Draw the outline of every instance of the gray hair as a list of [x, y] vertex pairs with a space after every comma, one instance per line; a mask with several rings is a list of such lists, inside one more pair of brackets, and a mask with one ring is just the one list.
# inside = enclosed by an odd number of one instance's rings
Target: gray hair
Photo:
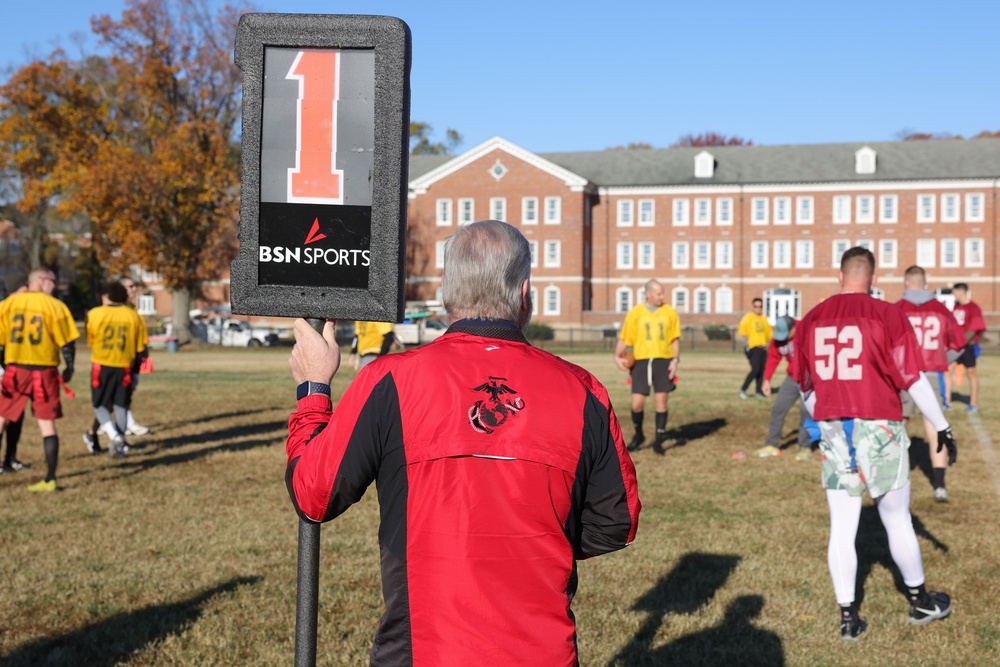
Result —
[[530, 303], [523, 304], [521, 289], [523, 282], [530, 278], [531, 256], [529, 243], [517, 229], [508, 223], [494, 220], [484, 220], [461, 227], [446, 242], [442, 289], [444, 305], [451, 319], [477, 318], [513, 321], [525, 327], [530, 316]]

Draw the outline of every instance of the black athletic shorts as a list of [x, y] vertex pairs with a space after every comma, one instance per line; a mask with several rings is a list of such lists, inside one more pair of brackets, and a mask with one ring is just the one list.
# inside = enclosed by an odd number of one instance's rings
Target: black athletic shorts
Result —
[[113, 406], [128, 407], [130, 402], [131, 394], [129, 387], [131, 383], [131, 369], [103, 366], [93, 363], [91, 379], [92, 399], [93, 408]]
[[637, 359], [631, 371], [632, 388], [631, 393], [649, 396], [651, 384], [654, 393], [665, 393], [673, 391], [676, 387], [675, 383], [668, 378], [671, 359], [655, 358], [653, 359]]
[[960, 357], [956, 361], [968, 368], [972, 368], [976, 367], [975, 344], [969, 341], [966, 346]]

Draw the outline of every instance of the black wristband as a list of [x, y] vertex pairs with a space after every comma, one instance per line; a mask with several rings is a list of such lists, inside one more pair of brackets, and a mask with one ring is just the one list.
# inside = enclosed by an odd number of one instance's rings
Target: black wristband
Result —
[[297, 400], [300, 400], [308, 396], [315, 394], [322, 394], [329, 398], [331, 395], [331, 390], [328, 384], [306, 381], [298, 385], [297, 390]]

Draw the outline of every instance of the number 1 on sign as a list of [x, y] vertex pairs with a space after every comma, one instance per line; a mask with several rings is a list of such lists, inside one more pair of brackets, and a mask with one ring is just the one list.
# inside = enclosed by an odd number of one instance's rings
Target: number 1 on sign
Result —
[[298, 80], [298, 91], [296, 129], [296, 166], [287, 170], [288, 201], [294, 203], [343, 204], [343, 171], [335, 168], [337, 141], [337, 102], [339, 95], [339, 51], [299, 51], [285, 78]]

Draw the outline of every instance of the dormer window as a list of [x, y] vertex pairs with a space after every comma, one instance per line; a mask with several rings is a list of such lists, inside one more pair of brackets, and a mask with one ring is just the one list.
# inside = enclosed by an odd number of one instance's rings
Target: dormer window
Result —
[[863, 175], [874, 174], [876, 171], [876, 151], [866, 146], [856, 151], [855, 156], [855, 168], [856, 174]]
[[695, 167], [695, 178], [712, 178], [714, 175], [715, 160], [712, 154], [706, 151], [702, 151], [694, 157]]

